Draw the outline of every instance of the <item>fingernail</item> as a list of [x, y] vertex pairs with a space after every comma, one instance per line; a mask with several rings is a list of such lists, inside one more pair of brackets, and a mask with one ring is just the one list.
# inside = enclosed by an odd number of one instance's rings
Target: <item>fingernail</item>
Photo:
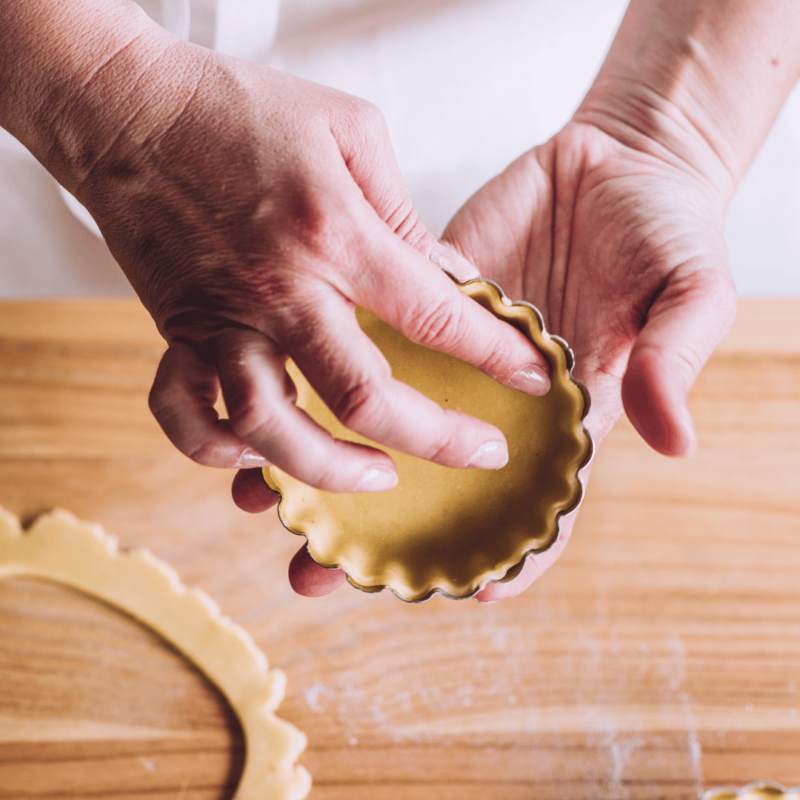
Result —
[[251, 468], [269, 466], [271, 462], [251, 448], [245, 448], [234, 466], [237, 468]]
[[460, 282], [464, 282], [478, 278], [480, 274], [476, 267], [463, 257], [453, 250], [438, 243], [434, 245], [429, 253], [428, 258], [436, 265], [450, 274]]
[[509, 381], [509, 385], [518, 390], [535, 395], [544, 395], [550, 390], [550, 379], [547, 371], [537, 365], [529, 365], [516, 372]]
[[369, 468], [355, 489], [356, 492], [376, 492], [385, 491], [394, 488], [398, 482], [398, 478], [397, 473], [393, 470], [382, 465]]
[[498, 441], [494, 441], [485, 444], [480, 447], [467, 463], [465, 467], [484, 469], [499, 469], [505, 466], [508, 462], [508, 452], [504, 443]]

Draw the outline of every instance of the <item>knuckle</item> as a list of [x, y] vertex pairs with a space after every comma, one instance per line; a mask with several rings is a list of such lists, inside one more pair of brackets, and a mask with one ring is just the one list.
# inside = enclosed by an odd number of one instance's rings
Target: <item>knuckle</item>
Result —
[[693, 347], [687, 344], [684, 348], [673, 354], [673, 365], [678, 371], [683, 382], [689, 387], [692, 383], [701, 370], [706, 360], [706, 358]]
[[388, 416], [388, 403], [385, 390], [376, 379], [369, 376], [362, 376], [340, 393], [333, 403], [331, 409], [339, 420], [347, 427], [360, 432], [370, 430], [379, 422]]
[[211, 440], [205, 440], [198, 445], [190, 449], [184, 450], [185, 454], [193, 461], [204, 466], [218, 466], [224, 457], [224, 451], [220, 444]]
[[161, 398], [155, 398], [151, 391], [150, 402], [150, 409], [157, 422], [175, 447], [193, 461], [204, 466], [218, 466], [224, 458], [224, 447], [212, 438], [204, 438], [198, 444], [197, 439], [197, 431], [193, 429], [196, 421], [186, 416], [185, 409], [175, 403], [166, 401]]
[[172, 437], [172, 432], [181, 428], [181, 423], [186, 413], [185, 404], [176, 392], [174, 386], [155, 380], [151, 388], [148, 397], [148, 407], [151, 413], [161, 427]]
[[275, 207], [267, 215], [269, 224], [261, 226], [264, 241], [256, 241], [254, 246], [255, 258], [235, 267], [237, 278], [245, 293], [254, 289], [260, 296], [281, 291], [295, 292], [299, 268], [301, 275], [306, 273], [304, 268], [319, 260], [327, 262], [334, 256], [345, 254], [357, 233], [348, 204], [336, 179], [321, 175], [319, 180], [293, 176], [289, 185], [281, 187], [276, 193], [280, 199], [271, 201]]
[[341, 486], [341, 476], [338, 464], [328, 462], [320, 465], [304, 477], [304, 482], [324, 491], [336, 491]]
[[672, 381], [688, 390], [705, 363], [705, 359], [701, 353], [690, 344], [684, 343], [679, 347], [666, 343], [650, 343], [639, 353], [640, 357], [646, 352], [650, 354], [650, 358], [654, 359], [659, 371], [668, 376]]
[[439, 350], [448, 350], [458, 341], [462, 339], [466, 332], [464, 316], [453, 301], [435, 305], [417, 306], [411, 313], [406, 325], [410, 337], [414, 341]]
[[174, 347], [170, 346], [164, 353], [161, 358], [148, 395], [148, 405], [149, 409], [156, 419], [160, 420], [164, 415], [168, 415], [175, 404], [175, 390], [178, 383], [178, 374], [176, 368], [174, 353]]
[[237, 387], [229, 390], [224, 397], [232, 429], [241, 438], [246, 440], [260, 431], [271, 429], [275, 423], [273, 410], [268, 402], [256, 395], [252, 389], [243, 387]]
[[169, 404], [164, 387], [157, 381], [153, 383], [148, 396], [148, 407], [150, 411], [155, 418], [159, 422], [168, 414]]
[[[455, 443], [451, 432], [445, 430], [438, 441], [432, 444], [429, 451], [423, 456], [428, 460], [437, 463], [449, 464], [453, 459], [453, 447]], [[457, 466], [464, 466], [461, 463]]]
[[519, 362], [515, 357], [513, 349], [507, 341], [502, 339], [491, 343], [482, 356], [475, 361], [475, 366], [486, 374], [502, 379], [510, 378]]
[[394, 232], [398, 236], [411, 246], [421, 251], [430, 249], [435, 243], [435, 239], [428, 232], [413, 206], [411, 199], [406, 196], [400, 199], [394, 210], [387, 214], [386, 223]]
[[373, 103], [360, 98], [354, 98], [350, 112], [355, 124], [367, 133], [384, 132], [388, 130], [388, 128], [385, 117], [381, 110]]
[[321, 201], [308, 202], [297, 216], [298, 227], [296, 238], [312, 261], [327, 264], [345, 265], [352, 262], [354, 255], [360, 250], [355, 228], [349, 215], [333, 207], [332, 203]]

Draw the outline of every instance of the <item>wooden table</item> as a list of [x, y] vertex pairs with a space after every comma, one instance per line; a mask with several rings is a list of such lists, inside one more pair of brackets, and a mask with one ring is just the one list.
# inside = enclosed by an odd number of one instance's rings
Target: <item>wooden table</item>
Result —
[[[187, 585], [205, 588], [289, 677], [281, 714], [309, 735], [303, 761], [314, 777], [311, 800], [540, 800], [693, 798], [710, 786], [770, 778], [788, 786], [800, 783], [800, 299], [742, 301], [738, 323], [698, 381], [691, 399], [701, 450], [692, 461], [671, 461], [650, 452], [623, 420], [601, 448], [573, 541], [559, 564], [522, 597], [492, 606], [436, 599], [414, 607], [387, 594], [368, 596], [348, 587], [316, 601], [292, 595], [285, 577], [286, 564], [299, 543], [271, 514], [250, 518], [229, 502], [229, 474], [195, 466], [172, 449], [146, 411], [146, 394], [162, 345], [142, 310], [131, 300], [0, 303], [0, 504], [27, 520], [56, 505], [102, 524], [126, 546], [146, 546], [177, 569]], [[46, 583], [16, 578], [0, 585], [0, 798], [191, 800], [231, 797], [241, 765], [242, 736], [223, 699], [183, 658], [137, 624], [86, 597]]]

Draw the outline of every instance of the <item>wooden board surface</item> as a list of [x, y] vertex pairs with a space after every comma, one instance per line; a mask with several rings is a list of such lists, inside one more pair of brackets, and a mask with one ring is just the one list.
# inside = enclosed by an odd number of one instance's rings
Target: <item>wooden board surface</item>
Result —
[[[568, 800], [694, 798], [706, 787], [764, 779], [800, 785], [800, 299], [743, 301], [736, 327], [699, 379], [691, 397], [701, 449], [692, 461], [669, 461], [648, 450], [623, 419], [598, 453], [586, 502], [569, 548], [558, 565], [521, 597], [488, 607], [436, 598], [420, 606], [407, 605], [388, 594], [369, 596], [347, 587], [324, 599], [294, 597], [285, 580], [286, 563], [300, 542], [279, 526], [273, 513], [254, 518], [235, 509], [228, 496], [230, 475], [194, 465], [174, 452], [146, 411], [146, 396], [162, 345], [146, 315], [134, 301], [71, 301], [0, 304], [0, 505], [28, 520], [55, 505], [102, 524], [126, 547], [145, 546], [176, 568], [187, 585], [203, 587], [289, 677], [281, 714], [307, 733], [310, 745], [302, 760], [314, 778], [311, 800]], [[222, 698], [180, 656], [134, 622], [83, 596], [38, 581], [15, 579], [0, 584], [0, 798], [187, 800], [231, 798], [243, 755], [241, 732]]]

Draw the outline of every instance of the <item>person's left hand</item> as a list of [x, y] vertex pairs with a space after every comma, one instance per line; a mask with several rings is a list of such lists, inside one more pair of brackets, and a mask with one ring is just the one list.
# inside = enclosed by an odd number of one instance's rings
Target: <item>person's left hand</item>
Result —
[[[473, 196], [453, 218], [441, 240], [476, 265], [482, 276], [496, 281], [511, 299], [533, 302], [542, 312], [549, 331], [566, 339], [576, 353], [576, 375], [589, 389], [593, 405], [586, 424], [598, 445], [624, 409], [638, 431], [653, 448], [666, 455], [691, 455], [695, 446], [694, 430], [686, 403], [689, 388], [715, 346], [728, 330], [735, 314], [735, 291], [727, 267], [721, 226], [730, 189], [712, 163], [705, 174], [675, 152], [669, 153], [655, 140], [610, 135], [597, 125], [573, 122], [547, 143], [525, 154]], [[563, 519], [559, 539], [547, 552], [529, 557], [521, 575], [507, 584], [489, 584], [476, 598], [486, 603], [518, 594], [555, 562], [567, 544], [577, 511]], [[291, 562], [290, 582], [303, 595], [324, 595], [346, 580], [343, 572], [318, 566], [302, 548]], [[257, 471], [242, 471], [234, 480], [233, 495], [240, 508], [261, 511], [277, 502]], [[695, 163], [710, 163], [703, 152]]]

